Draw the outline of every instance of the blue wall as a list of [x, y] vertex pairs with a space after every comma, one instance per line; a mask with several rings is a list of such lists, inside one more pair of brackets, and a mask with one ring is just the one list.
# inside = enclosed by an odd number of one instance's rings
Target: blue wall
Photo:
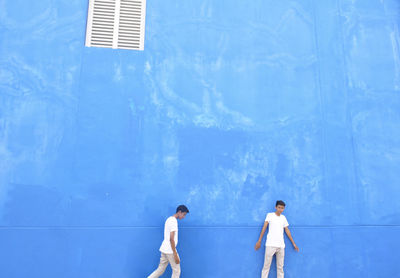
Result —
[[180, 250], [183, 278], [259, 277], [263, 261], [263, 250], [255, 252], [253, 248], [267, 212], [273, 210], [275, 199], [287, 201], [286, 215], [301, 252], [297, 254], [287, 244], [286, 277], [399, 277], [395, 255], [400, 248], [400, 43], [399, 31], [400, 2], [395, 0], [295, 0], [291, 1], [243, 0], [148, 0], [145, 52], [84, 47], [87, 10], [87, 0], [0, 0], [0, 277], [61, 278], [146, 277], [157, 265], [164, 221], [180, 203], [187, 204], [192, 213], [180, 223]]

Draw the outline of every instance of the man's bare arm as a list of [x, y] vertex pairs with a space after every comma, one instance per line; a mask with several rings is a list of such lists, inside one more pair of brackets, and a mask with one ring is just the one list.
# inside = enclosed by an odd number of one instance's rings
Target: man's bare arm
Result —
[[257, 250], [261, 247], [261, 243], [266, 230], [268, 225], [268, 221], [265, 221], [262, 229], [258, 240], [255, 246], [255, 250]]
[[290, 240], [294, 248], [298, 253], [299, 251], [299, 249], [295, 243], [293, 239], [290, 231], [288, 227], [283, 228], [285, 229], [285, 232]]
[[174, 238], [175, 238], [175, 231], [174, 231], [170, 233], [170, 242], [174, 257], [175, 261], [176, 264], [180, 264], [180, 259], [176, 250], [176, 246]]

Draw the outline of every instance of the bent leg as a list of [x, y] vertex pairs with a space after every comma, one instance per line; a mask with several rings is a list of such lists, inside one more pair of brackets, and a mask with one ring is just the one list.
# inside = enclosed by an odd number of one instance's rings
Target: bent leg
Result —
[[161, 254], [160, 262], [158, 268], [147, 278], [157, 278], [161, 276], [164, 273], [169, 262], [166, 254], [162, 253]]
[[175, 262], [174, 255], [172, 254], [167, 254], [168, 260], [171, 266], [172, 272], [171, 278], [179, 278], [181, 273], [181, 269], [180, 264], [176, 264]]

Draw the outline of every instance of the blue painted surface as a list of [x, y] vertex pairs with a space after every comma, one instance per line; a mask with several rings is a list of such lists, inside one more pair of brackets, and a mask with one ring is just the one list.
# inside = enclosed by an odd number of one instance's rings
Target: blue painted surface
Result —
[[400, 188], [400, 52], [399, 27], [400, 5], [397, 0], [209, 1], [148, 1], [145, 52], [84, 48], [87, 1], [69, 0], [46, 1], [0, 0], [0, 277], [116, 277], [146, 277], [157, 265], [164, 221], [181, 202], [187, 204], [192, 213], [181, 223], [179, 250], [182, 258], [182, 277], [259, 277], [264, 251], [254, 252], [253, 248], [266, 213], [272, 210], [276, 198], [287, 201], [286, 215], [301, 252], [296, 254], [287, 246], [286, 277], [398, 277], [396, 254], [400, 248]]

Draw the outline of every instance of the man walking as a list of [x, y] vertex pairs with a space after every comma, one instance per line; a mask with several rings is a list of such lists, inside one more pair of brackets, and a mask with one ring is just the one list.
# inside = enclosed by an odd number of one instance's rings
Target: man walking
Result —
[[170, 264], [172, 269], [172, 274], [171, 278], [179, 278], [181, 273], [180, 264], [180, 259], [176, 249], [178, 242], [178, 226], [177, 219], [183, 219], [189, 211], [185, 205], [181, 205], [177, 207], [176, 212], [173, 216], [171, 216], [166, 220], [164, 228], [164, 239], [159, 250], [160, 250], [161, 254], [160, 262], [158, 268], [147, 278], [156, 278], [161, 276], [165, 271], [166, 267]]
[[284, 270], [283, 272], [284, 261], [285, 247], [283, 231], [284, 229], [294, 248], [298, 253], [299, 249], [296, 245], [291, 235], [291, 233], [288, 227], [289, 225], [286, 218], [282, 213], [285, 208], [285, 203], [280, 200], [276, 202], [276, 211], [271, 213], [267, 214], [260, 236], [255, 246], [255, 250], [258, 250], [261, 246], [261, 242], [265, 232], [269, 224], [269, 230], [267, 236], [265, 255], [264, 264], [262, 272], [261, 278], [268, 278], [271, 262], [274, 255], [276, 255], [277, 278], [284, 278]]

